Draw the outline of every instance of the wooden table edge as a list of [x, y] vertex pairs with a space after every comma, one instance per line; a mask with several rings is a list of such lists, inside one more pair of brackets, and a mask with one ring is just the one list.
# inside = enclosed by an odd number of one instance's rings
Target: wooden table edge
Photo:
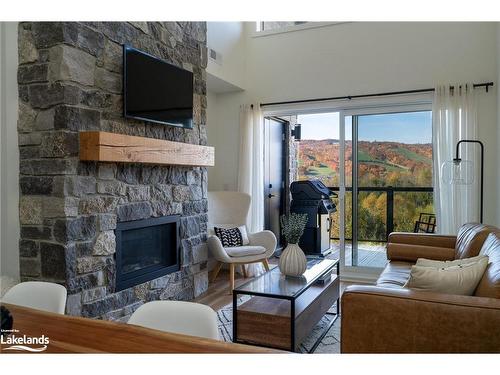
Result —
[[[34, 325], [33, 321], [42, 321], [50, 319], [72, 325], [76, 328], [79, 323], [88, 327], [93, 327], [116, 332], [125, 330], [131, 335], [130, 347], [121, 346], [120, 348], [111, 347], [106, 352], [91, 345], [85, 346], [74, 343], [70, 337], [62, 337], [52, 334], [54, 347], [66, 353], [100, 353], [109, 354], [113, 353], [132, 354], [176, 354], [202, 353], [209, 354], [271, 354], [286, 353], [282, 351], [245, 345], [186, 335], [166, 332], [124, 323], [57, 314], [6, 303], [0, 303], [10, 310], [14, 319], [14, 328], [20, 329], [20, 333], [28, 336], [32, 333], [28, 327], [32, 329]], [[165, 347], [149, 351], [142, 348], [134, 350], [133, 343], [135, 335], [151, 338], [160, 343], [164, 342]], [[30, 322], [23, 322], [23, 318], [16, 328], [16, 318], [18, 314], [31, 317]], [[50, 332], [57, 332], [57, 327], [49, 327], [46, 332], [50, 339]], [[168, 348], [168, 344], [176, 345], [185, 349]], [[0, 354], [11, 354], [4, 351], [0, 348]]]

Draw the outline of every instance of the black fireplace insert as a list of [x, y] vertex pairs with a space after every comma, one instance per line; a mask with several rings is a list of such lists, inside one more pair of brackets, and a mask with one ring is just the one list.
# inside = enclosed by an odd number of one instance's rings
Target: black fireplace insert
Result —
[[174, 215], [156, 218], [134, 221], [117, 223], [117, 227], [115, 231], [116, 239], [116, 251], [115, 255], [116, 265], [116, 292], [180, 270], [179, 224], [181, 215]]

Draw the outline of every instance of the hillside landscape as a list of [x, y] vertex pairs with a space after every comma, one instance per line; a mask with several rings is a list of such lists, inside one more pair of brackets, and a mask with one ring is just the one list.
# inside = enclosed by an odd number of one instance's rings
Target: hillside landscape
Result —
[[[432, 144], [410, 144], [397, 142], [362, 141], [358, 142], [358, 187], [432, 187]], [[339, 141], [334, 139], [323, 140], [300, 140], [298, 147], [298, 180], [318, 179], [330, 187], [339, 187]], [[385, 192], [365, 191], [358, 194], [358, 231], [360, 239], [373, 240], [386, 240], [386, 222], [387, 196]], [[414, 224], [421, 212], [434, 213], [433, 202], [433, 194], [428, 192], [395, 192], [394, 197], [394, 230], [403, 231], [413, 231]], [[345, 153], [346, 161], [345, 166], [346, 186], [352, 186], [352, 141], [346, 141]], [[352, 193], [348, 192], [346, 196], [346, 238], [351, 238]], [[333, 217], [333, 236], [338, 238], [338, 211]]]
[[[409, 144], [393, 142], [372, 142], [360, 141], [358, 145], [359, 179], [359, 186], [432, 186], [432, 144]], [[321, 180], [328, 186], [339, 186], [339, 141], [334, 139], [327, 139], [323, 140], [300, 140], [298, 155], [299, 165], [298, 178], [303, 179], [316, 178]], [[346, 141], [345, 155], [346, 159], [346, 181], [349, 185], [352, 172], [352, 142]]]

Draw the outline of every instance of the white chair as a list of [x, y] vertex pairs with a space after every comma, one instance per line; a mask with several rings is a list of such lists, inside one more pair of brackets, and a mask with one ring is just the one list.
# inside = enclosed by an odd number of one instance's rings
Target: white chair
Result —
[[178, 301], [152, 301], [140, 306], [131, 316], [128, 323], [144, 327], [168, 332], [188, 335], [219, 340], [217, 321], [217, 315], [213, 309], [208, 306], [197, 303]]
[[63, 286], [58, 284], [47, 282], [31, 281], [17, 284], [7, 291], [2, 299], [4, 303], [22, 306], [54, 313], [61, 314], [65, 314], [65, 309], [67, 294], [67, 289]]
[[273, 232], [266, 230], [255, 233], [248, 233], [249, 244], [245, 246], [224, 248], [220, 240], [214, 233], [214, 227], [221, 227], [225, 228], [238, 227], [246, 224], [248, 214], [250, 206], [251, 198], [247, 193], [221, 191], [217, 192], [208, 192], [208, 235], [207, 243], [210, 250], [213, 255], [218, 262], [212, 274], [211, 281], [215, 280], [221, 268], [224, 263], [229, 264], [230, 276], [230, 293], [234, 288], [234, 278], [235, 266], [240, 265], [242, 268], [243, 276], [247, 277], [245, 265], [253, 263], [262, 263], [267, 271], [269, 271], [269, 265], [267, 259], [272, 256], [276, 248], [277, 240]]

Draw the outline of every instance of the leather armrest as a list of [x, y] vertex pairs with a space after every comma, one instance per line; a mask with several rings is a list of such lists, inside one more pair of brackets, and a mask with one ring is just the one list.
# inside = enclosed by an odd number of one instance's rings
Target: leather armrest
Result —
[[450, 248], [407, 244], [399, 243], [387, 243], [387, 258], [392, 261], [416, 262], [417, 258], [422, 258], [445, 261], [446, 260], [453, 260], [455, 257], [455, 248]]
[[461, 353], [500, 352], [500, 299], [452, 295], [405, 289], [395, 289], [370, 286], [349, 286], [343, 293], [341, 302], [342, 308], [341, 353]]
[[456, 236], [443, 235], [437, 234], [416, 233], [402, 232], [393, 232], [389, 234], [388, 243], [399, 243], [413, 245], [430, 246], [434, 247], [451, 248], [455, 249]]

